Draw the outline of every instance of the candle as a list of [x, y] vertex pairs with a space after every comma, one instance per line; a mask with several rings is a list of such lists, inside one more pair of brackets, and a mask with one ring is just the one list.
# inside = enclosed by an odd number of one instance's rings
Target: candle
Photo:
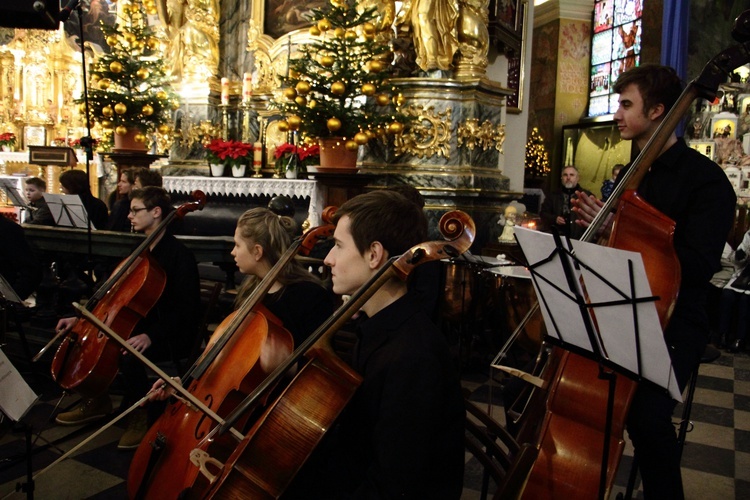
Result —
[[254, 149], [253, 154], [253, 165], [256, 167], [261, 167], [262, 163], [263, 147], [261, 142], [255, 142], [253, 145]]
[[243, 87], [242, 85], [243, 101], [246, 103], [250, 101], [252, 94], [252, 86], [251, 88], [252, 81], [252, 77], [250, 73], [244, 73], [243, 78]]
[[221, 105], [229, 105], [229, 79], [225, 77], [221, 79]]

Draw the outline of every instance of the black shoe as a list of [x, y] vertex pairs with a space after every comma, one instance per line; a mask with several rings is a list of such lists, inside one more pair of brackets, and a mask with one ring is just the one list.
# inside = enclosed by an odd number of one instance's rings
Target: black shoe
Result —
[[737, 339], [728, 349], [728, 351], [732, 353], [737, 353], [744, 350], [745, 346], [745, 342], [744, 339]]

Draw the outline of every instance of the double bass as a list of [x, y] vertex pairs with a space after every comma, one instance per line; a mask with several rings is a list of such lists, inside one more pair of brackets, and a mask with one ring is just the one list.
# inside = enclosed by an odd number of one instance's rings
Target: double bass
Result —
[[[214, 332], [204, 352], [183, 378], [183, 383], [188, 392], [221, 417], [225, 417], [272, 371], [293, 352], [293, 338], [273, 314], [262, 306], [261, 302], [286, 266], [297, 254], [307, 255], [318, 241], [332, 236], [334, 228], [330, 221], [335, 209], [328, 207], [323, 214], [325, 225], [310, 229], [302, 237], [295, 240], [237, 310], [224, 319]], [[127, 482], [129, 498], [145, 499], [177, 498], [181, 492], [193, 485], [200, 471], [190, 463], [189, 456], [216, 423], [205, 413], [187, 401], [178, 400], [169, 405], [143, 438], [130, 465]], [[226, 434], [226, 441], [207, 442], [203, 452], [227, 456], [237, 444], [236, 437]], [[251, 412], [246, 412], [239, 424], [249, 417]]]
[[[120, 264], [106, 281], [86, 303], [86, 309], [125, 339], [129, 338], [139, 321], [146, 316], [159, 299], [165, 287], [166, 279], [164, 272], [150, 254], [148, 248], [166, 229], [173, 219], [203, 208], [206, 202], [205, 193], [195, 190], [192, 194], [193, 201], [185, 203], [165, 216], [157, 228]], [[79, 320], [68, 333], [59, 334], [38, 353], [35, 360], [40, 358], [47, 348], [57, 341], [61, 334], [66, 334], [55, 354], [51, 367], [53, 379], [64, 389], [78, 392], [85, 397], [97, 397], [105, 392], [118, 372], [120, 348], [88, 322]]]
[[[601, 363], [558, 347], [553, 347], [541, 377], [544, 392], [537, 391], [530, 404], [518, 437], [519, 442], [534, 442], [539, 454], [528, 474], [523, 498], [606, 498], [610, 492], [624, 446], [623, 432], [631, 401], [638, 382], [604, 367]], [[699, 77], [688, 85], [618, 185], [582, 238], [588, 241], [594, 240], [610, 213], [616, 208], [614, 222], [607, 246], [641, 252], [653, 296], [658, 296], [656, 307], [662, 327], [666, 327], [673, 310], [680, 284], [680, 265], [673, 247], [675, 223], [642, 199], [636, 191], [647, 171], [660, 154], [670, 136], [694, 99], [702, 97], [713, 101], [719, 85], [725, 81], [734, 69], [750, 62], [750, 10], [738, 18], [744, 25], [744, 42], [724, 51], [709, 62]]]

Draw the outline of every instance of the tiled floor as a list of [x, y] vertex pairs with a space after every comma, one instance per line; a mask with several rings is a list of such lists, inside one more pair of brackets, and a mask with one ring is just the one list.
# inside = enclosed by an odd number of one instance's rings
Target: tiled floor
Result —
[[[750, 357], [746, 353], [734, 355], [724, 353], [716, 362], [701, 367], [692, 415], [696, 427], [688, 436], [683, 458], [683, 477], [687, 498], [704, 500], [733, 498], [740, 499], [750, 498]], [[117, 451], [116, 445], [125, 425], [119, 422], [81, 449], [73, 457], [35, 479], [35, 497], [41, 499], [126, 499], [125, 479], [132, 452]], [[26, 419], [34, 434], [33, 469], [38, 472], [52, 462], [63, 452], [72, 448], [99, 426], [95, 425], [89, 428], [61, 427], [49, 423], [58, 397], [58, 388], [44, 375], [33, 376], [26, 372], [26, 378], [41, 397], [41, 402], [32, 408]], [[17, 484], [25, 482], [24, 433], [16, 426], [11, 427], [6, 420], [0, 428], [0, 498], [22, 499], [25, 493], [14, 493]], [[489, 383], [489, 377], [481, 368], [466, 369], [463, 374], [463, 385], [471, 391], [473, 401], [494, 402], [493, 414], [502, 421], [502, 400], [498, 383]], [[464, 499], [478, 499], [481, 471], [473, 459], [467, 459]], [[612, 497], [624, 490], [633, 450], [627, 447]], [[61, 407], [71, 406], [76, 397], [68, 397]]]

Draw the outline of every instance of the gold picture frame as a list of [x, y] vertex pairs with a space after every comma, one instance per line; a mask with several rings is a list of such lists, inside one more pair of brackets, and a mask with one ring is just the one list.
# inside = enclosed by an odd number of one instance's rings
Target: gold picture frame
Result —
[[524, 35], [527, 28], [527, 0], [524, 0], [519, 3], [517, 12], [518, 16], [517, 26], [517, 31], [521, 38], [520, 40], [521, 44], [520, 53], [512, 57], [508, 56], [508, 74], [507, 85], [514, 93], [506, 98], [507, 108], [507, 112], [514, 114], [519, 114], [522, 112], [523, 100], [524, 74], [526, 53], [527, 37]]

